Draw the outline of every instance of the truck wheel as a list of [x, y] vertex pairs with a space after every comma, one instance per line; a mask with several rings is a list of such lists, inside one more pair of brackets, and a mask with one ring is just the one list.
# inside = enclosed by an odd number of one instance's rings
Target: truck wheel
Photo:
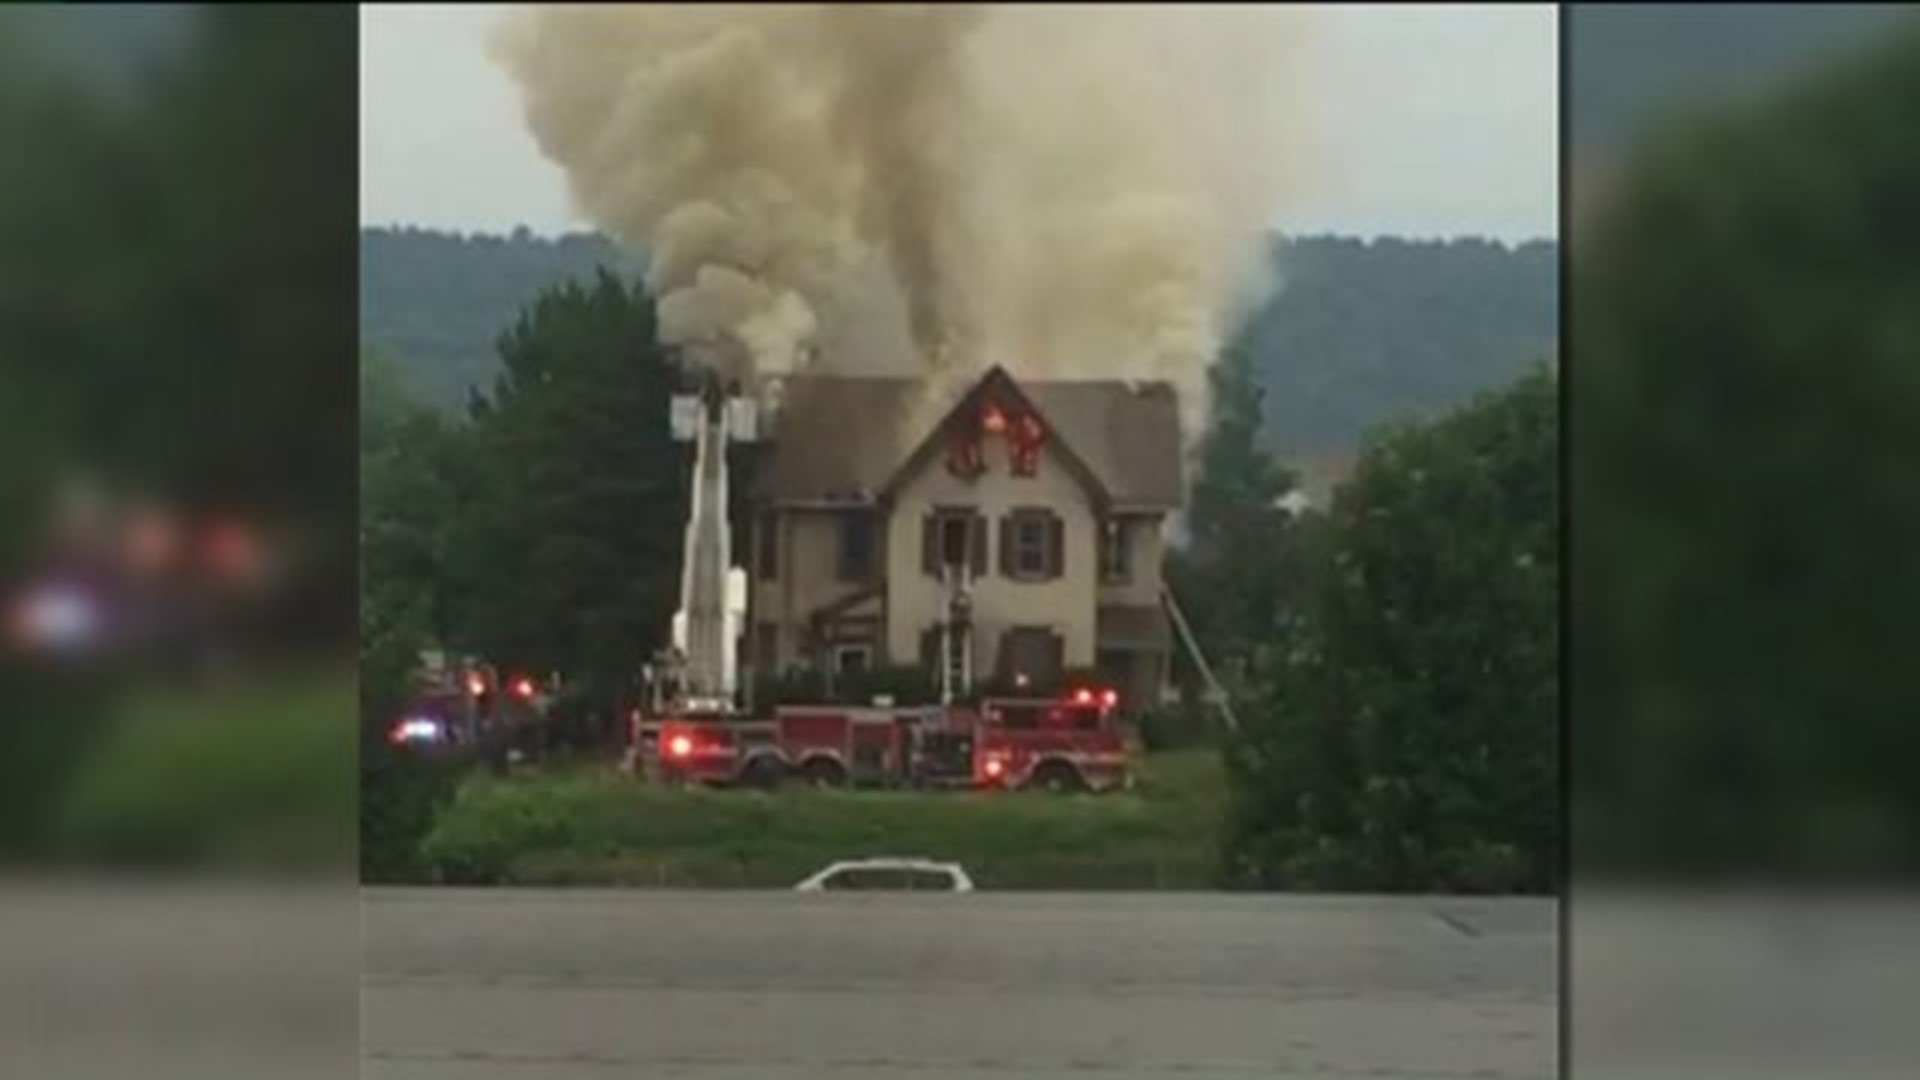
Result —
[[835, 788], [844, 786], [847, 778], [845, 771], [838, 763], [828, 758], [817, 758], [807, 762], [802, 769], [802, 777], [814, 788]]
[[1085, 785], [1078, 771], [1070, 764], [1059, 761], [1049, 761], [1037, 766], [1027, 786], [1057, 794], [1084, 791]]
[[762, 756], [750, 760], [741, 773], [740, 781], [743, 786], [764, 790], [771, 790], [777, 787], [783, 779], [784, 767], [782, 763], [770, 757]]

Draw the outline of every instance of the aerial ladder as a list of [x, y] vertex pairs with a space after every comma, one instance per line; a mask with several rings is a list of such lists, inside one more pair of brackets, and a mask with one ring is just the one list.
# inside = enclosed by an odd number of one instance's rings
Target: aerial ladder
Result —
[[741, 678], [738, 647], [746, 614], [747, 582], [744, 570], [733, 563], [729, 502], [728, 448], [733, 444], [757, 441], [757, 414], [752, 399], [722, 392], [716, 380], [709, 380], [699, 393], [674, 397], [671, 407], [674, 439], [693, 445], [688, 516], [685, 529], [679, 605], [671, 622], [671, 648], [655, 675], [657, 709], [688, 715], [724, 715], [736, 712]]

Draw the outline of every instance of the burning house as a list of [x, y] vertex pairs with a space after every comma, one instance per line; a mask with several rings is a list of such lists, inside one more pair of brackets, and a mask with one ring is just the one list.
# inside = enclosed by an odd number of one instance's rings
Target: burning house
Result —
[[747, 564], [750, 586], [743, 663], [762, 671], [808, 668], [843, 674], [884, 666], [924, 665], [952, 695], [985, 686], [1045, 691], [1070, 671], [1092, 669], [1134, 703], [1156, 700], [1167, 675], [1170, 641], [1160, 578], [1164, 522], [1183, 502], [1182, 445], [1176, 395], [1168, 383], [1109, 380], [1018, 380], [998, 366], [928, 410], [926, 379], [803, 374], [787, 379], [754, 490]]

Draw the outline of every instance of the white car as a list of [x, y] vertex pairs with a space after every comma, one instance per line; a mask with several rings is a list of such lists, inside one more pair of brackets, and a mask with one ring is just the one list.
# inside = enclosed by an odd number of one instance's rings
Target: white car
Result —
[[973, 882], [962, 866], [956, 863], [938, 862], [922, 858], [875, 857], [836, 862], [796, 885], [796, 891], [807, 892], [828, 891], [830, 882], [842, 878], [850, 879], [864, 873], [944, 876], [951, 884], [951, 892], [974, 892]]

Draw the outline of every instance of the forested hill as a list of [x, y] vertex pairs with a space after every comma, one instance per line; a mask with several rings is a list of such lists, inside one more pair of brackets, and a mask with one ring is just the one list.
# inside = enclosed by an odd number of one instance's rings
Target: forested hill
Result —
[[379, 346], [393, 357], [411, 389], [425, 400], [451, 408], [463, 408], [469, 386], [488, 387], [499, 364], [494, 341], [543, 289], [565, 280], [590, 278], [604, 264], [637, 281], [644, 261], [596, 234], [573, 234], [557, 239], [537, 237], [521, 229], [512, 235], [458, 234], [426, 230], [373, 228], [360, 230], [360, 314], [362, 341]]
[[[1276, 448], [1291, 453], [1346, 455], [1364, 429], [1386, 419], [1443, 408], [1518, 375], [1528, 362], [1552, 355], [1557, 332], [1557, 246], [1544, 241], [1512, 247], [1481, 240], [1417, 241], [1308, 237], [1275, 241], [1275, 258], [1285, 285], [1244, 331], [1266, 384], [1268, 432]], [[541, 289], [564, 279], [589, 277], [602, 264], [637, 278], [642, 260], [596, 235], [577, 234], [555, 240], [518, 232], [511, 236], [462, 235], [407, 229], [367, 229], [361, 233], [361, 310], [363, 338], [392, 354], [415, 392], [436, 403], [457, 409], [470, 385], [486, 385], [496, 367], [494, 340]]]
[[1363, 431], [1386, 420], [1427, 413], [1463, 402], [1480, 390], [1512, 381], [1534, 362], [1554, 359], [1558, 332], [1558, 246], [1542, 240], [1513, 247], [1483, 240], [1423, 241], [1310, 237], [1276, 242], [1275, 259], [1284, 284], [1242, 331], [1265, 388], [1265, 424], [1271, 445], [1288, 454], [1342, 454], [1352, 451]]

